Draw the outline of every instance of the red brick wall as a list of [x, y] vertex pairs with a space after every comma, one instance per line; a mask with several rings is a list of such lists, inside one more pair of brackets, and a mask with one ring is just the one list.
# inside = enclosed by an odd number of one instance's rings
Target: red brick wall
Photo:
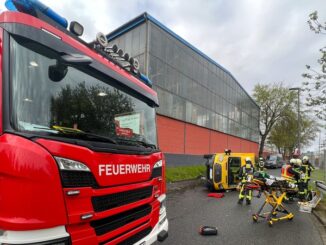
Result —
[[230, 149], [234, 152], [252, 152], [258, 155], [258, 143], [253, 142], [233, 136], [198, 126], [173, 119], [163, 116], [157, 114], [158, 143], [161, 150], [166, 153], [180, 154], [201, 155], [209, 153], [222, 152], [226, 149]]
[[157, 129], [159, 146], [160, 148], [163, 152], [179, 154], [184, 154], [185, 150], [184, 148], [185, 146], [184, 141], [185, 143], [184, 137], [185, 139], [185, 123], [180, 121], [161, 116], [157, 115]]
[[210, 130], [211, 134], [210, 132], [210, 153], [219, 152], [224, 152], [225, 149], [228, 148], [228, 135], [221, 133], [216, 131]]
[[185, 154], [202, 155], [204, 151], [205, 152], [207, 153], [211, 150], [209, 149], [210, 143], [209, 145], [210, 137], [210, 130], [190, 124], [186, 123], [185, 128], [186, 128], [185, 133]]
[[239, 138], [232, 136], [228, 135], [228, 141], [227, 148], [232, 150], [232, 152], [241, 152], [241, 144], [243, 140]]

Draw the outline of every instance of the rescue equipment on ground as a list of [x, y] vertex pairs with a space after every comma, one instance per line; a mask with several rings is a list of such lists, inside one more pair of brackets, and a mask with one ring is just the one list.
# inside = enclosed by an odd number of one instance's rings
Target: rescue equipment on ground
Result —
[[209, 192], [208, 197], [221, 198], [225, 197], [224, 196], [224, 194], [222, 193], [210, 193]]
[[[297, 186], [294, 184], [287, 181], [282, 178], [278, 178], [271, 176], [261, 176], [258, 172], [252, 181], [251, 185], [246, 185], [249, 189], [262, 191], [265, 197], [265, 201], [259, 209], [258, 212], [252, 215], [253, 222], [258, 222], [259, 218], [264, 219], [268, 222], [269, 226], [271, 226], [276, 222], [283, 220], [292, 220], [294, 217], [293, 213], [289, 211], [283, 202], [285, 199], [287, 193], [297, 192]], [[270, 206], [270, 210], [265, 212], [264, 213], [264, 209], [266, 206]]]
[[311, 213], [312, 211], [312, 209], [316, 208], [316, 207], [322, 199], [323, 196], [322, 193], [317, 193], [319, 192], [312, 191], [312, 199], [309, 201], [302, 202], [298, 202], [299, 210], [300, 212]]
[[203, 226], [201, 227], [200, 228], [199, 233], [202, 235], [206, 236], [209, 235], [207, 236], [212, 235], [216, 235], [218, 234], [218, 230], [217, 227], [211, 226]]

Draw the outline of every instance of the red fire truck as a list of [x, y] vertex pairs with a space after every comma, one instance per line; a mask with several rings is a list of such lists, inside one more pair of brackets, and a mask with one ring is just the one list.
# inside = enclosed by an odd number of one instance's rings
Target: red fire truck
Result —
[[58, 245], [71, 244], [81, 245], [104, 244], [151, 244], [157, 240], [162, 241], [167, 237], [168, 227], [165, 204], [166, 195], [165, 182], [165, 162], [162, 152], [157, 148], [155, 109], [158, 104], [157, 93], [151, 89], [149, 80], [138, 71], [139, 63], [116, 46], [109, 47], [105, 36], [99, 33], [95, 42], [87, 43], [80, 38], [84, 27], [73, 20], [68, 28], [68, 21], [37, 0], [6, 0], [6, 7], [10, 10], [0, 14], [0, 193], [0, 244], [54, 244]]

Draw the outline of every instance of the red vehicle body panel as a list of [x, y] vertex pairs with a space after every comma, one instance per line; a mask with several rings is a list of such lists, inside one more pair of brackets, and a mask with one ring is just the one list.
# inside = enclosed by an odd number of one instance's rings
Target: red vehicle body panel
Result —
[[[2, 63], [3, 57], [2, 59], [3, 49], [3, 30], [4, 29], [0, 28], [0, 118], [3, 118], [3, 110], [2, 93], [3, 95], [2, 86], [2, 77], [3, 77], [2, 73], [2, 69], [3, 65]], [[0, 121], [0, 134], [4, 133], [3, 132], [3, 123], [1, 119]]]
[[3, 134], [0, 138], [0, 161], [1, 165], [0, 172], [0, 227], [11, 230], [24, 230], [45, 228], [67, 224], [67, 217], [64, 202], [62, 188], [57, 165], [49, 152], [39, 145], [31, 141], [21, 137], [9, 134]]
[[[2, 120], [0, 120], [0, 194], [0, 229], [22, 231], [48, 228], [64, 225], [71, 237], [72, 244], [85, 245], [101, 243], [112, 244], [118, 243], [148, 227], [153, 227], [158, 223], [159, 217], [160, 203], [156, 198], [166, 191], [164, 176], [165, 161], [162, 152], [145, 155], [133, 155], [98, 152], [93, 151], [85, 147], [42, 138], [35, 140], [28, 139], [21, 136], [3, 132]], [[0, 23], [19, 23], [40, 29], [44, 29], [60, 37], [62, 41], [70, 45], [122, 75], [153, 96], [157, 97], [156, 92], [123, 69], [109, 61], [71, 37], [47, 23], [28, 15], [15, 12], [5, 12], [0, 15]], [[69, 188], [63, 188], [60, 177], [60, 171], [54, 156], [71, 159], [84, 163], [91, 171], [99, 187], [95, 189], [91, 187]], [[152, 186], [153, 190], [150, 197], [128, 204], [100, 212], [95, 212], [92, 203], [92, 198], [109, 194], [123, 192], [148, 186]], [[90, 226], [90, 221], [101, 219], [135, 208], [145, 205], [151, 205], [152, 210], [148, 215], [127, 224], [119, 228], [99, 236], [95, 234], [94, 228]], [[149, 164], [150, 171], [139, 173], [107, 176], [99, 174], [99, 164]], [[0, 119], [2, 119], [3, 106], [2, 89], [2, 61], [3, 31], [0, 27]], [[163, 165], [162, 178], [151, 178], [154, 163], [163, 159]], [[81, 191], [78, 195], [70, 196], [66, 193], [71, 190]], [[81, 215], [92, 214], [90, 219], [82, 220]]]
[[[104, 187], [122, 185], [139, 182], [146, 181], [150, 178], [152, 170], [154, 164], [162, 158], [161, 153], [157, 153], [150, 155], [128, 155], [112, 153], [100, 153], [94, 152], [84, 147], [74, 145], [61, 142], [42, 139], [37, 140], [37, 142], [49, 150], [53, 156], [58, 156], [79, 161], [86, 164], [90, 168], [92, 173], [94, 174], [98, 184]], [[99, 171], [98, 164], [113, 164], [117, 165], [122, 164], [128, 164], [126, 163], [143, 164], [151, 164], [151, 168], [149, 172], [144, 173], [130, 174], [126, 174], [122, 176], [118, 175], [105, 176], [104, 173], [99, 177]]]

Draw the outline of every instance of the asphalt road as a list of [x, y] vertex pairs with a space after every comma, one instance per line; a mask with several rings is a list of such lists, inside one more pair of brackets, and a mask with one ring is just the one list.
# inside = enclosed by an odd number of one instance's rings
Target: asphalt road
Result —
[[[264, 200], [263, 196], [261, 199], [254, 198], [250, 206], [237, 204], [238, 194], [236, 191], [225, 193], [225, 197], [221, 199], [211, 198], [207, 197], [208, 191], [203, 187], [196, 187], [185, 191], [168, 194], [167, 207], [169, 222], [169, 236], [163, 244], [174, 245], [224, 244], [239, 244], [243, 245], [250, 244], [271, 244], [275, 245], [280, 244], [304, 244], [323, 245], [322, 241], [314, 220], [312, 214], [302, 213], [298, 211], [296, 203], [288, 205], [289, 210], [293, 212], [295, 216], [291, 222], [286, 220], [275, 223], [273, 227], [269, 227], [267, 223], [263, 220], [258, 223], [253, 223], [251, 215], [256, 211]], [[198, 234], [199, 227], [203, 225], [212, 225], [218, 228], [218, 236], [202, 236]], [[270, 173], [277, 176], [280, 170], [271, 170]]]

